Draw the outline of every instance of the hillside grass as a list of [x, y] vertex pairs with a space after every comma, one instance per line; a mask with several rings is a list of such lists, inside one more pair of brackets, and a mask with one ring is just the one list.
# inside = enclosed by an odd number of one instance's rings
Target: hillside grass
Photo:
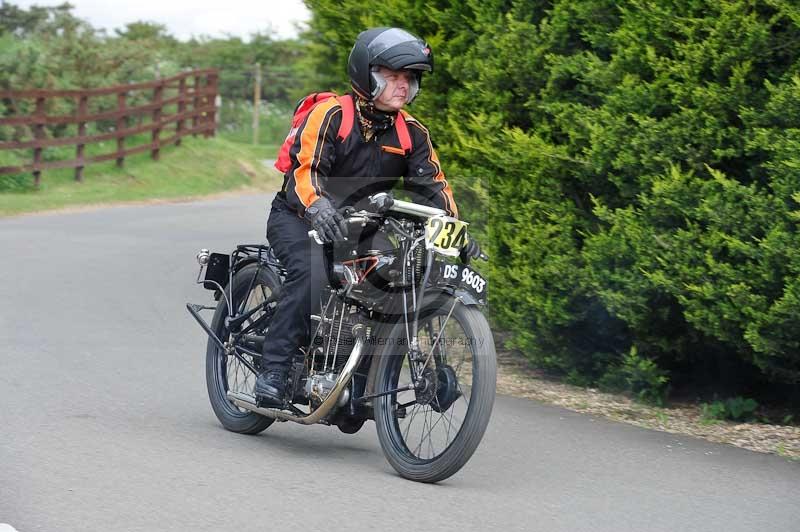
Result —
[[[83, 182], [75, 182], [73, 169], [62, 169], [42, 172], [40, 188], [34, 188], [32, 173], [0, 177], [0, 216], [6, 216], [71, 207], [143, 201], [157, 199], [183, 199], [243, 189], [275, 190], [280, 187], [281, 177], [278, 172], [264, 164], [264, 160], [276, 158], [277, 146], [248, 144], [217, 136], [212, 138], [192, 137], [184, 138], [181, 146], [170, 146], [160, 149], [160, 161], [153, 161], [148, 153], [139, 154], [126, 158], [123, 168], [117, 168], [114, 161], [86, 166], [84, 170]], [[29, 153], [16, 154], [4, 152], [0, 166], [17, 164], [31, 157]], [[67, 153], [54, 152], [45, 155], [45, 160], [70, 159], [74, 157], [74, 147]], [[113, 150], [109, 142], [106, 146], [87, 145], [87, 157], [95, 151], [106, 152]], [[126, 146], [134, 146], [148, 141], [144, 139], [130, 139]]]

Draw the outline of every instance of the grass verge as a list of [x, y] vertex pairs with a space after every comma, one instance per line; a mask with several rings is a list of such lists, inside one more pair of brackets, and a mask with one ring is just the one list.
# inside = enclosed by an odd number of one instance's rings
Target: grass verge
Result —
[[211, 138], [184, 138], [181, 146], [162, 148], [159, 162], [151, 160], [148, 153], [127, 157], [123, 168], [117, 168], [114, 162], [91, 165], [85, 168], [83, 182], [75, 182], [72, 168], [42, 172], [40, 188], [33, 188], [33, 175], [14, 176], [13, 186], [4, 186], [0, 182], [0, 216], [5, 216], [70, 207], [161, 199], [182, 199], [247, 188], [274, 190], [281, 186], [281, 176], [276, 170], [263, 164], [263, 160], [275, 158], [277, 146], [254, 146], [215, 137]]
[[[788, 460], [800, 462], [800, 426], [747, 422], [720, 421], [709, 423], [705, 421], [699, 404], [688, 402], [671, 404], [667, 407], [658, 407], [641, 403], [621, 394], [605, 393], [595, 389], [579, 387], [562, 382], [531, 366], [521, 354], [499, 348], [497, 388], [498, 393], [535, 400], [563, 407], [576, 412], [602, 417], [650, 429], [704, 439], [711, 442], [729, 444], [753, 451], [778, 455]], [[499, 337], [497, 344], [502, 345]]]

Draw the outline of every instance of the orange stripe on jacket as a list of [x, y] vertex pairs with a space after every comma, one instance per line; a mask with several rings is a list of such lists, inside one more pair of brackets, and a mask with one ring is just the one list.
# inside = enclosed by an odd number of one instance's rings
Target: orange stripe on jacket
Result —
[[423, 132], [426, 140], [429, 151], [428, 161], [433, 165], [436, 170], [436, 174], [433, 181], [444, 183], [444, 187], [440, 192], [443, 196], [445, 200], [445, 206], [452, 216], [458, 218], [458, 211], [451, 188], [446, 179], [435, 151], [432, 145], [427, 129], [423, 126], [410, 115], [404, 111], [401, 111], [408, 123], [417, 127]]
[[390, 153], [404, 156], [407, 153], [402, 148], [398, 148], [390, 146], [382, 145], [381, 148], [384, 151]]
[[295, 182], [295, 193], [306, 209], [320, 197], [322, 193], [319, 187], [318, 177], [319, 154], [321, 154], [327, 132], [334, 113], [329, 116], [328, 120], [324, 120], [328, 112], [334, 107], [339, 105], [335, 98], [331, 98], [316, 106], [309, 114], [300, 136], [300, 149], [296, 157], [299, 164], [293, 171], [293, 175]]

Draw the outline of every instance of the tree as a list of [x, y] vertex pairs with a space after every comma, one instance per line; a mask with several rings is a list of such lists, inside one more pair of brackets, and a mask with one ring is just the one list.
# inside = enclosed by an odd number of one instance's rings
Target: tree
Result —
[[16, 6], [4, 0], [0, 4], [0, 36], [6, 33], [10, 33], [20, 36], [24, 36], [33, 33], [47, 22], [57, 17], [67, 15], [71, 16], [69, 12], [75, 7], [70, 4], [66, 3], [53, 7], [42, 7], [34, 5], [27, 10]]
[[163, 44], [174, 45], [177, 41], [168, 31], [165, 25], [153, 22], [145, 21], [128, 22], [122, 29], [117, 28], [114, 31], [116, 35], [124, 39], [136, 41], [149, 41], [160, 42]]

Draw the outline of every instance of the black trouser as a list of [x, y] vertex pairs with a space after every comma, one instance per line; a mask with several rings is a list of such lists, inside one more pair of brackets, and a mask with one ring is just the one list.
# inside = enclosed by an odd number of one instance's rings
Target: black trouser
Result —
[[267, 237], [276, 255], [288, 272], [283, 288], [283, 295], [279, 301], [266, 335], [263, 351], [262, 369], [276, 369], [288, 367], [294, 354], [298, 353], [299, 347], [309, 344], [310, 316], [313, 312], [319, 313], [320, 292], [328, 285], [324, 264], [323, 248], [307, 235], [312, 226], [287, 207], [284, 199], [279, 196], [273, 201], [267, 225]]

